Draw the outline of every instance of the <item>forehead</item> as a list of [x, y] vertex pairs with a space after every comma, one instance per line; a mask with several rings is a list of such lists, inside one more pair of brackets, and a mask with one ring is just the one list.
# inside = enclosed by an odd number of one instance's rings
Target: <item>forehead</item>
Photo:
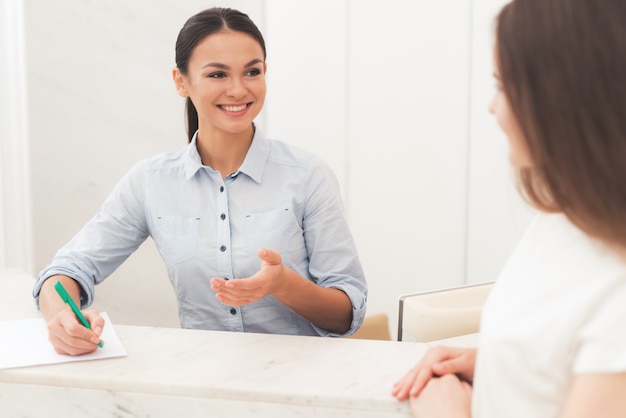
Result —
[[261, 46], [258, 41], [251, 36], [245, 33], [228, 30], [224, 30], [210, 35], [206, 37], [197, 44], [192, 53], [190, 61], [190, 66], [196, 67], [197, 66], [201, 67], [208, 63], [215, 62], [232, 66], [243, 63], [247, 63], [254, 59], [258, 59], [263, 60], [263, 51]]

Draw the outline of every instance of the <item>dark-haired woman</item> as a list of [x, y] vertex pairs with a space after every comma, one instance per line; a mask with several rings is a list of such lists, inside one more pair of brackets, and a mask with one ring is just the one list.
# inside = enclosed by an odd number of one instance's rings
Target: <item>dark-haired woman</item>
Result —
[[521, 193], [540, 211], [500, 275], [483, 310], [478, 350], [444, 347], [434, 348], [394, 386], [393, 393], [400, 401], [409, 398], [415, 417], [545, 418], [626, 417], [626, 409], [626, 180], [626, 3], [622, 0], [514, 0], [500, 11], [497, 24], [494, 66], [498, 89], [490, 109], [509, 139], [511, 164], [517, 169]]
[[180, 31], [176, 45], [176, 67], [172, 73], [178, 94], [187, 98], [188, 145], [177, 153], [160, 155], [138, 163], [117, 185], [100, 210], [40, 274], [33, 292], [49, 325], [50, 340], [59, 353], [78, 354], [95, 351], [104, 320], [93, 310], [84, 311], [93, 330], [84, 329], [56, 294], [52, 285], [59, 279], [83, 308], [92, 304], [95, 285], [105, 279], [150, 235], [164, 260], [178, 299], [181, 325], [185, 328], [302, 335], [340, 336], [352, 334], [361, 325], [365, 311], [367, 288], [355, 246], [347, 225], [335, 176], [319, 158], [276, 140], [269, 140], [256, 130], [253, 121], [261, 110], [265, 99], [266, 47], [261, 33], [247, 15], [232, 9], [212, 8], [191, 17]]

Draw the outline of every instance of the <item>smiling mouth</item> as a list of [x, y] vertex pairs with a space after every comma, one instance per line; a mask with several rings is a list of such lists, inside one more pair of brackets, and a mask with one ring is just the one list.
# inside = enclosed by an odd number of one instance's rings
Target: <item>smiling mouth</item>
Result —
[[253, 103], [250, 103], [252, 102], [244, 104], [235, 106], [225, 105], [218, 105], [219, 108], [228, 112], [239, 112], [244, 110]]

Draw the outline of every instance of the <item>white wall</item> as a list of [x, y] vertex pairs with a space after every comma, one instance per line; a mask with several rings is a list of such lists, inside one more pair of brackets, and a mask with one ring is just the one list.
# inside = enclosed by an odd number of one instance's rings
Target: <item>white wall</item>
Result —
[[29, 149], [27, 130], [25, 92], [26, 76], [24, 72], [25, 57], [24, 59], [22, 4], [20, 0], [0, 0], [0, 267], [15, 267], [32, 274], [33, 259], [30, 214]]
[[493, 46], [494, 17], [507, 1], [501, 0], [474, 0], [472, 14], [472, 43], [470, 76], [469, 127], [467, 191], [468, 203], [466, 229], [467, 233], [466, 254], [466, 280], [470, 283], [492, 280], [497, 277], [504, 262], [513, 249], [532, 217], [532, 212], [522, 200], [513, 186], [513, 178], [508, 159], [508, 150], [507, 139], [487, 110], [495, 89], [492, 66]]
[[[398, 294], [494, 279], [529, 219], [511, 185], [506, 158], [506, 141], [485, 109], [493, 90], [491, 78], [491, 21], [503, 0], [386, 0], [320, 0], [305, 2], [278, 0], [218, 2], [161, 0], [87, 2], [76, 0], [24, 0], [28, 121], [30, 153], [34, 271], [41, 270], [59, 248], [92, 216], [117, 180], [135, 161], [158, 152], [177, 149], [185, 144], [182, 99], [176, 95], [171, 80], [176, 35], [187, 17], [211, 5], [229, 5], [249, 13], [264, 32], [268, 49], [268, 97], [258, 125], [267, 135], [302, 146], [323, 156], [336, 171], [370, 287], [369, 313], [386, 312], [395, 324]], [[175, 302], [165, 270], [150, 241], [98, 289], [97, 304], [119, 323], [177, 325]]]

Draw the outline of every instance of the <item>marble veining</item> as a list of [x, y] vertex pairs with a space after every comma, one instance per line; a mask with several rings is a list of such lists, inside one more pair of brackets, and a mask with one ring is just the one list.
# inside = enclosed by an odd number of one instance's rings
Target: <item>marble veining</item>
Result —
[[[393, 383], [415, 363], [429, 346], [419, 343], [223, 332], [121, 325], [113, 324], [128, 353], [127, 357], [0, 370], [0, 416], [51, 416], [44, 413], [54, 406], [61, 416], [176, 416], [175, 411], [183, 410], [185, 416], [207, 416], [207, 412], [279, 417], [284, 416], [410, 416], [408, 403], [396, 401], [390, 394]], [[6, 275], [0, 275], [1, 287], [20, 288], [20, 294], [31, 281], [6, 280]], [[16, 311], [0, 304], [0, 319], [7, 319]], [[38, 314], [30, 301], [26, 313]], [[19, 299], [13, 307], [25, 305]]]

